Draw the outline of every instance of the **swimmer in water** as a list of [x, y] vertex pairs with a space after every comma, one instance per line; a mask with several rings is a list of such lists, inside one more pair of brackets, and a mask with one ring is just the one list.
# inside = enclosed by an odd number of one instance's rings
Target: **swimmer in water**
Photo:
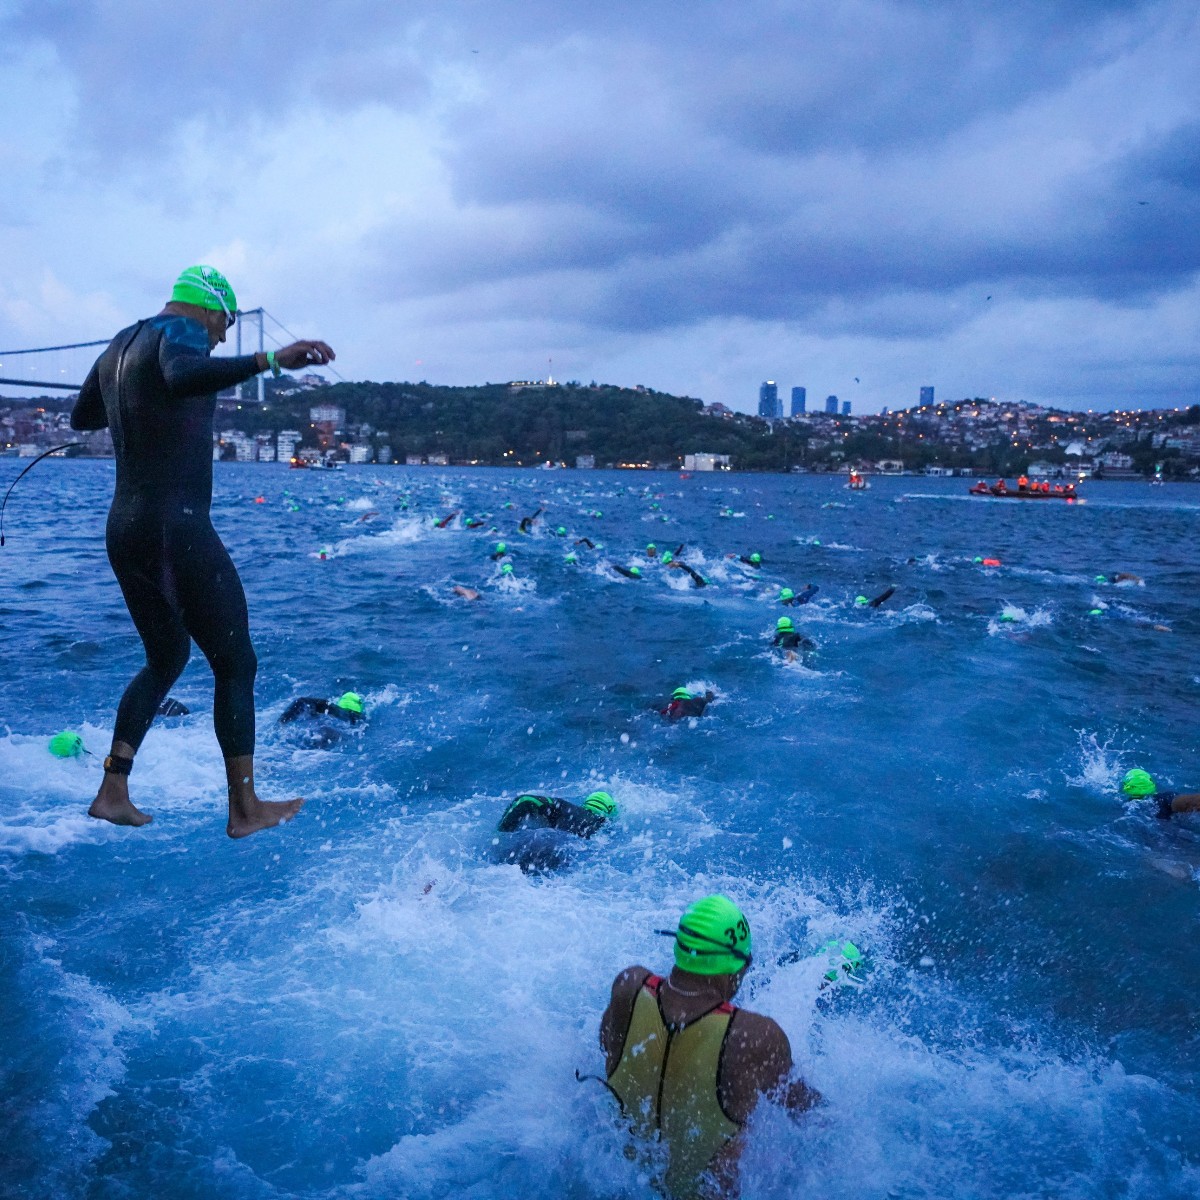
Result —
[[595, 549], [596, 547], [594, 543], [587, 537], [581, 537], [575, 541], [574, 545], [578, 546], [582, 545], [589, 549]]
[[762, 565], [762, 556], [757, 551], [747, 556], [745, 555], [737, 556], [730, 554], [726, 556], [731, 559], [736, 558], [738, 561], [755, 569], [760, 569]]
[[895, 587], [890, 587], [872, 599], [868, 599], [865, 595], [857, 595], [854, 602], [856, 607], [861, 608], [866, 608], [877, 609], [891, 597], [895, 592]]
[[638, 566], [628, 567], [615, 563], [610, 563], [610, 568], [627, 579], [637, 580], [642, 578], [641, 570]]
[[490, 561], [498, 561], [506, 557], [509, 553], [508, 549], [505, 542], [500, 541], [495, 544], [493, 552], [489, 555]]
[[819, 590], [818, 585], [809, 583], [800, 593], [796, 593], [790, 588], [785, 587], [781, 589], [777, 598], [779, 602], [787, 606], [799, 606], [808, 603]]
[[573, 852], [571, 844], [555, 834], [562, 834], [585, 840], [589, 839], [618, 815], [618, 806], [607, 791], [594, 791], [579, 805], [561, 798], [529, 793], [518, 796], [505, 810], [497, 826], [499, 834], [523, 835], [498, 841], [498, 861], [517, 864], [525, 873], [537, 873], [559, 868], [566, 864]]
[[778, 620], [772, 638], [772, 647], [784, 650], [787, 661], [795, 661], [797, 650], [812, 650], [816, 648], [814, 642], [798, 632], [791, 617], [781, 616]]
[[748, 1136], [747, 1124], [763, 1097], [773, 1098], [791, 1113], [802, 1113], [819, 1103], [822, 1096], [800, 1079], [792, 1079], [793, 1061], [789, 1038], [774, 1020], [731, 1004], [752, 962], [752, 938], [746, 917], [728, 897], [712, 894], [688, 906], [674, 931], [658, 931], [674, 939], [674, 966], [666, 979], [639, 965], [627, 967], [615, 978], [600, 1028], [600, 1047], [605, 1056], [606, 1080], [635, 1136], [653, 1144], [662, 1156], [655, 1190], [676, 1198], [714, 1194], [706, 1181], [715, 1181], [720, 1196], [737, 1195], [737, 1164]]
[[519, 532], [523, 534], [530, 534], [534, 523], [538, 518], [544, 512], [544, 508], [539, 508], [534, 514], [522, 518], [519, 523]]
[[1200, 793], [1187, 793], [1181, 794], [1168, 791], [1159, 791], [1152, 777], [1144, 769], [1134, 768], [1126, 773], [1121, 784], [1122, 794], [1129, 800], [1146, 800], [1156, 802], [1156, 816], [1165, 820], [1175, 814], [1200, 811]]
[[1110, 583], [1114, 584], [1127, 583], [1141, 584], [1145, 581], [1139, 576], [1130, 572], [1116, 572], [1109, 575], [1097, 575], [1094, 582], [1101, 583]]
[[671, 722], [686, 718], [702, 716], [706, 708], [715, 698], [715, 694], [710, 689], [701, 695], [692, 693], [685, 687], [679, 687], [674, 690], [671, 699], [667, 706], [659, 710], [659, 714]]
[[435, 528], [442, 530], [447, 528], [450, 523], [462, 510], [454, 510], [440, 520], [435, 523]]
[[481, 597], [479, 591], [462, 585], [455, 585], [452, 589], [453, 594], [470, 601], [478, 600]]
[[326, 700], [314, 697], [301, 697], [292, 702], [278, 720], [281, 725], [288, 725], [303, 720], [307, 726], [304, 737], [307, 747], [317, 749], [326, 749], [335, 744], [342, 738], [339, 724], [356, 725], [365, 721], [365, 712], [361, 695], [349, 690], [334, 700]]
[[304, 801], [264, 802], [257, 795], [254, 777], [255, 721], [253, 689], [258, 664], [251, 641], [245, 594], [236, 569], [211, 522], [213, 419], [217, 393], [263, 372], [326, 364], [335, 358], [333, 350], [322, 341], [299, 341], [279, 350], [232, 357], [210, 357], [237, 319], [237, 302], [228, 280], [211, 266], [193, 266], [181, 273], [162, 312], [119, 332], [89, 372], [70, 417], [73, 430], [112, 429], [117, 479], [105, 534], [109, 559], [146, 652], [146, 663], [126, 689], [117, 710], [110, 752], [104, 763], [104, 777], [88, 815], [120, 825], [143, 826], [153, 819], [132, 804], [127, 781], [137, 752], [158, 709], [188, 661], [193, 638], [206, 656], [215, 679], [214, 724], [227, 776], [229, 837], [240, 838], [292, 819]]

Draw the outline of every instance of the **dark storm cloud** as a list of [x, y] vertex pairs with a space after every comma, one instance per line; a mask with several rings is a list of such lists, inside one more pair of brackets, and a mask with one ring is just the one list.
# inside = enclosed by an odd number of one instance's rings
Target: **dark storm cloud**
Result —
[[[40, 3], [21, 4], [4, 33], [53, 46], [77, 88], [79, 144], [155, 161], [191, 119], [227, 132], [252, 115], [260, 131], [305, 106], [334, 114], [377, 104], [426, 120], [445, 176], [435, 204], [401, 207], [363, 235], [362, 261], [372, 297], [421, 302], [471, 321], [519, 316], [566, 320], [599, 330], [653, 331], [719, 318], [808, 322], [813, 329], [897, 337], [948, 329], [976, 317], [987, 296], [1090, 297], [1132, 303], [1185, 285], [1200, 265], [1197, 96], [1174, 96], [1180, 114], [1110, 132], [1088, 111], [1095, 95], [1121, 118], [1119, 91], [1196, 60], [1197, 16], [1181, 1], [1060, 3], [755, 0], [741, 4], [616, 3], [565, 9], [560, 3], [407, 5], [370, 0], [217, 3], [180, 8], [147, 1]], [[381, 160], [404, 147], [379, 145]]]

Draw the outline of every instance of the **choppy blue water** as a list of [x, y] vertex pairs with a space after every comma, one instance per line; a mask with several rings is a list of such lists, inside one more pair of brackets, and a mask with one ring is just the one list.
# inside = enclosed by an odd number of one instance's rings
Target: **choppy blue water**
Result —
[[[825, 1107], [799, 1124], [764, 1107], [743, 1165], [745, 1197], [1179, 1197], [1200, 1195], [1200, 1040], [1196, 1030], [1200, 817], [1160, 822], [1117, 801], [1114, 783], [1134, 763], [1180, 789], [1199, 788], [1200, 615], [1196, 606], [1200, 491], [1093, 484], [1083, 506], [969, 500], [960, 481], [882, 480], [854, 495], [829, 478], [358, 469], [335, 475], [219, 465], [213, 517], [244, 577], [259, 658], [259, 772], [263, 796], [309, 798], [294, 824], [235, 844], [224, 836], [222, 767], [210, 726], [211, 677], [198, 653], [173, 693], [194, 715], [155, 725], [138, 760], [133, 797], [156, 821], [136, 832], [88, 820], [100, 759], [54, 760], [48, 736], [72, 727], [102, 756], [117, 698], [142, 655], [102, 549], [112, 464], [47, 461], [14, 492], [0, 569], [3, 670], [0, 682], [0, 1110], [5, 1131], [0, 1193], [60, 1197], [608, 1197], [646, 1194], [602, 1089], [572, 1076], [601, 1067], [595, 1033], [613, 975], [630, 962], [667, 967], [670, 943], [653, 935], [699, 894], [724, 889], [748, 911], [756, 961], [740, 999], [778, 1019]], [[622, 815], [561, 873], [538, 877], [495, 862], [494, 823], [519, 789], [579, 797], [601, 785], [616, 795]], [[295, 695], [333, 696], [350, 687], [365, 694], [370, 722], [328, 751], [310, 749], [275, 721]], [[820, 648], [808, 665], [782, 663], [766, 649], [779, 585], [822, 588], [796, 620]], [[804, 955], [833, 935], [853, 938], [870, 956], [864, 982], [816, 997], [824, 963]], [[701, 593], [660, 566], [627, 583], [602, 564], [632, 561], [648, 540], [685, 553], [714, 583]], [[702, 720], [668, 728], [648, 710], [681, 683], [710, 686], [719, 697]], [[511, 582], [486, 558], [494, 536], [433, 523], [451, 509], [489, 515], [515, 553]], [[573, 567], [545, 524], [521, 538], [516, 521], [542, 505], [549, 523], [604, 544]], [[897, 594], [875, 613], [852, 605], [892, 583]], [[755, 550], [765, 557], [758, 575], [724, 556]], [[1145, 584], [1107, 586], [1093, 577], [1135, 571]], [[455, 582], [481, 590], [475, 604], [452, 596]]]

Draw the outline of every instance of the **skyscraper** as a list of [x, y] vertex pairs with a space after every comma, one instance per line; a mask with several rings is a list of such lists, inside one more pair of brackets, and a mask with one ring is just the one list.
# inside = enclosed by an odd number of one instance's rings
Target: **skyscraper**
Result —
[[934, 386], [922, 386], [920, 389], [920, 406], [930, 406], [934, 405]]
[[805, 415], [806, 411], [806, 388], [798, 386], [791, 389], [791, 409], [790, 416], [795, 417]]
[[835, 395], [830, 395], [826, 397], [825, 406], [825, 413], [828, 414], [836, 415], [838, 411], [838, 397]]
[[782, 416], [782, 406], [779, 399], [777, 384], [773, 381], [766, 381], [761, 384], [760, 388], [758, 416], [768, 419], [776, 419]]
[[849, 400], [841, 402], [841, 416], [849, 416], [851, 413], [851, 401]]

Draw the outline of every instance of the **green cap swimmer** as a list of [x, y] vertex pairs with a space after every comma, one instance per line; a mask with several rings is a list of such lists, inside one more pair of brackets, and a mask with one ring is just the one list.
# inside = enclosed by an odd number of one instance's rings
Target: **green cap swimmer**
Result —
[[672, 694], [672, 700], [687, 699], [691, 699], [692, 696], [688, 688], [684, 687], [677, 687]]
[[171, 294], [171, 302], [191, 304], [212, 311], [223, 311], [231, 323], [237, 312], [237, 300], [232, 288], [225, 276], [211, 266], [195, 265], [184, 270], [176, 281]]
[[1121, 791], [1127, 797], [1134, 799], [1139, 799], [1155, 794], [1157, 790], [1154, 780], [1144, 769], [1134, 768], [1126, 772], [1121, 784]]
[[344, 693], [334, 702], [337, 707], [359, 714], [363, 714], [363, 703], [361, 695], [352, 691], [348, 691]]
[[68, 731], [64, 731], [55, 735], [50, 739], [48, 747], [50, 753], [59, 758], [76, 757], [84, 753], [83, 741], [79, 734]]
[[794, 590], [788, 587], [782, 587], [777, 598], [780, 601], [784, 601], [793, 599], [795, 595]]
[[595, 791], [588, 796], [584, 802], [582, 807], [595, 814], [605, 818], [611, 818], [616, 816], [618, 812], [618, 807], [610, 794], [605, 791]]
[[835, 938], [829, 940], [820, 947], [817, 954], [827, 959], [830, 968], [823, 977], [830, 982], [836, 982], [841, 971], [851, 975], [861, 967], [864, 961], [861, 952], [853, 942]]
[[628, 569], [631, 576], [641, 578], [641, 572], [640, 568], [635, 565]]
[[674, 957], [676, 965], [683, 970], [700, 975], [738, 974], [749, 967], [752, 957], [751, 932], [745, 917], [738, 907], [727, 897], [718, 894], [708, 896], [690, 905], [680, 918], [677, 931], [657, 931], [675, 939]]
[[791, 632], [794, 627], [793, 619], [788, 616], [782, 616], [777, 620], [776, 627], [777, 632]]
[[856, 595], [854, 602], [856, 606], [865, 606], [869, 605], [869, 599], [863, 595]]
[[762, 559], [761, 554], [757, 552], [754, 552], [749, 556], [750, 562], [756, 565], [761, 564]]
[[578, 560], [577, 554], [573, 551], [567, 553], [564, 559], [564, 563], [572, 564], [576, 563]]
[[496, 543], [494, 550], [494, 553], [499, 554], [503, 554], [507, 552], [507, 547], [505, 542], [501, 541]]
[[504, 563], [501, 568], [501, 575], [511, 575], [514, 570], [513, 565], [509, 563]]
[[670, 564], [674, 559], [674, 554], [669, 550], [662, 553], [661, 560], [663, 564]]

